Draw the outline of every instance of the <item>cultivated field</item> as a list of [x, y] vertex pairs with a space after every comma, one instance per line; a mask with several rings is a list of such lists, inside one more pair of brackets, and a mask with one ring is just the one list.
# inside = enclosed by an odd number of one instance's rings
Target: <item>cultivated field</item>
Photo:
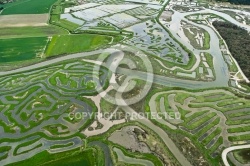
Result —
[[3, 6], [5, 8], [2, 12], [1, 15], [5, 15], [20, 14], [37, 14], [48, 13], [52, 4], [53, 4], [58, 0], [18, 0], [12, 3], [9, 3]]
[[68, 32], [60, 27], [54, 26], [49, 25], [49, 26], [28, 27], [16, 27], [0, 28], [0, 39], [15, 38], [32, 37], [44, 37], [56, 35], [63, 34], [68, 34]]
[[111, 42], [112, 42], [112, 37], [108, 36], [101, 35], [81, 34], [77, 35], [63, 35], [53, 36], [46, 50], [45, 55], [48, 56], [60, 55], [74, 53], [90, 51], [101, 47], [106, 45]]
[[17, 14], [19, 15], [8, 15], [4, 16], [0, 15], [0, 28], [12, 27], [16, 27], [33, 26], [43, 26], [47, 25], [47, 23], [49, 16], [48, 14], [41, 14], [23, 15]]
[[48, 38], [46, 37], [31, 37], [29, 38], [22, 38], [8, 39], [4, 39], [0, 40], [0, 63], [13, 62], [28, 60], [30, 60], [36, 58], [37, 56], [41, 56], [46, 45]]

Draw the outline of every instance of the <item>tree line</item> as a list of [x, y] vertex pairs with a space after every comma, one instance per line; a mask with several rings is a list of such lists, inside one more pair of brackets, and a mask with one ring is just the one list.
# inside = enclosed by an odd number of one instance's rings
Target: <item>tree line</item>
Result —
[[233, 4], [240, 5], [250, 5], [250, 0], [216, 0], [219, 2], [229, 2]]
[[222, 22], [217, 21], [213, 22], [213, 24], [214, 28], [215, 27], [222, 37], [226, 42], [232, 55], [236, 60], [239, 64], [239, 65], [248, 79], [250, 79], [250, 36], [248, 32], [248, 31], [233, 24], [228, 22]]

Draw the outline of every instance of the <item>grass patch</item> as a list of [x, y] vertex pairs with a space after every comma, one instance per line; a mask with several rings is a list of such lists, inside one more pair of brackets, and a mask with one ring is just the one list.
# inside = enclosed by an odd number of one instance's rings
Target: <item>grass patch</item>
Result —
[[231, 136], [227, 137], [230, 139], [228, 140], [232, 142], [237, 141], [246, 141], [250, 140], [250, 135], [248, 134], [244, 134], [246, 135]]
[[57, 0], [20, 0], [10, 3], [7, 4], [2, 7], [6, 8], [2, 11], [1, 15], [21, 14], [36, 14], [49, 13], [49, 11], [51, 7]]
[[3, 153], [12, 149], [11, 148], [10, 146], [3, 146], [1, 147], [0, 148], [0, 153]]
[[202, 111], [200, 112], [196, 112], [190, 116], [185, 118], [184, 121], [185, 123], [182, 125], [186, 124], [188, 127], [187, 123], [191, 122], [192, 120], [198, 117], [203, 115], [204, 114], [208, 113], [210, 111]]
[[200, 126], [204, 123], [208, 121], [215, 116], [216, 116], [216, 113], [212, 112], [213, 113], [208, 114], [205, 116], [199, 119], [195, 119], [197, 120], [186, 126], [189, 130], [190, 128], [191, 130], [196, 128]]
[[208, 32], [206, 31], [202, 32], [204, 33], [204, 49], [209, 49], [210, 47], [210, 36]]
[[208, 144], [208, 143], [218, 135], [221, 133], [222, 129], [220, 128], [216, 128], [211, 134], [202, 141], [202, 143], [204, 146]]
[[54, 26], [41, 26], [39, 27], [14, 27], [4, 28], [0, 28], [0, 39], [13, 38], [33, 37], [43, 37], [50, 36], [58, 34], [65, 34], [69, 33], [61, 28]]
[[250, 126], [244, 126], [244, 127], [230, 128], [227, 130], [229, 133], [233, 133], [244, 132], [250, 131]]
[[8, 39], [0, 40], [0, 63], [13, 62], [29, 60], [34, 59], [38, 56], [40, 56], [43, 52], [43, 50], [47, 42], [47, 37], [32, 37], [28, 38], [22, 38]]
[[70, 142], [66, 144], [56, 144], [52, 146], [51, 145], [51, 149], [63, 148], [71, 146], [75, 145], [74, 144], [73, 142]]
[[75, 35], [63, 35], [53, 36], [46, 50], [45, 54], [47, 57], [51, 56], [68, 54], [73, 53], [84, 52], [93, 50], [101, 47], [105, 45], [107, 45], [107, 43], [111, 42], [112, 38], [109, 36], [100, 35], [84, 34], [79, 34]]
[[78, 149], [72, 150], [70, 151], [53, 154], [51, 154], [46, 151], [41, 152], [29, 159], [15, 163], [9, 164], [9, 166], [33, 166], [35, 162], [37, 164], [35, 165], [46, 166], [44, 165], [55, 166], [60, 165], [65, 166], [69, 165], [80, 166], [90, 166], [95, 165], [97, 160], [96, 161], [95, 155], [96, 157], [96, 151], [93, 147], [92, 149], [89, 149], [82, 151]]
[[51, 15], [50, 22], [50, 23], [55, 25], [66, 29], [72, 32], [78, 28], [79, 26], [79, 25], [69, 21], [65, 19], [60, 19], [60, 15]]
[[197, 138], [201, 136], [205, 133], [210, 129], [219, 124], [220, 120], [220, 119], [218, 116], [215, 120], [207, 125], [199, 131], [196, 133]]
[[219, 146], [223, 144], [223, 138], [224, 137], [220, 136], [217, 141], [209, 150], [211, 152], [216, 152], [214, 151], [218, 150]]
[[[206, 50], [210, 48], [210, 37], [209, 33], [205, 30], [201, 28], [199, 28], [190, 24], [186, 23], [190, 28], [188, 29], [189, 28], [184, 28], [183, 30], [187, 38], [189, 39], [190, 43], [194, 48], [199, 49], [204, 49]], [[197, 41], [197, 36], [200, 36], [203, 42], [202, 46], [198, 41], [197, 43]], [[202, 38], [201, 36], [202, 34]]]

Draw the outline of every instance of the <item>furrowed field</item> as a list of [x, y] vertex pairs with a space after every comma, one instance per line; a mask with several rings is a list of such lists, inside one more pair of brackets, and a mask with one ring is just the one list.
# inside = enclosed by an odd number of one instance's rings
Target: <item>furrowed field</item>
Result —
[[0, 28], [0, 39], [10, 38], [14, 38], [31, 37], [42, 37], [54, 35], [59, 34], [67, 34], [67, 31], [66, 31], [61, 28], [54, 26], [43, 26], [39, 27], [14, 27], [4, 28]]
[[12, 62], [28, 60], [36, 58], [37, 54], [38, 56], [42, 54], [47, 42], [47, 37], [33, 37], [31, 38], [24, 38], [6, 39], [0, 40], [0, 63], [8, 62]]
[[81, 34], [77, 35], [63, 35], [53, 36], [49, 45], [46, 50], [46, 51], [45, 55], [48, 56], [61, 55], [65, 54], [82, 52], [89, 51], [99, 48], [102, 46], [106, 45], [112, 41], [112, 37], [108, 36], [100, 35], [84, 34]]
[[12, 3], [9, 3], [3, 6], [5, 8], [1, 14], [2, 15], [19, 14], [35, 14], [48, 13], [50, 9], [51, 5], [52, 5], [58, 0], [19, 0]]

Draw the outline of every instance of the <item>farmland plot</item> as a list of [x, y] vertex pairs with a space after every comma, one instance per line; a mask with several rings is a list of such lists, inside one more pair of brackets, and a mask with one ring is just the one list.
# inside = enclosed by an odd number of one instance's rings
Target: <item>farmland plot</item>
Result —
[[0, 14], [0, 28], [11, 27], [15, 27], [32, 26], [44, 26], [48, 25], [47, 23], [49, 16], [48, 14], [34, 14], [30, 15], [24, 14], [21, 14], [17, 15], [11, 15], [1, 16]]
[[49, 56], [60, 55], [64, 54], [75, 53], [93, 50], [94, 49], [96, 49], [109, 43], [112, 41], [112, 37], [108, 36], [86, 34], [83, 34], [79, 35], [66, 35], [54, 36], [51, 41], [46, 51], [46, 55]]
[[29, 38], [7, 39], [0, 40], [0, 63], [11, 62], [23, 61], [28, 60], [34, 59], [38, 56], [40, 56], [43, 52], [43, 50], [47, 42], [47, 37], [31, 37]]
[[7, 4], [3, 7], [6, 8], [2, 11], [1, 15], [5, 15], [20, 14], [37, 14], [48, 13], [50, 9], [50, 7], [58, 0], [20, 0], [15, 2]]

